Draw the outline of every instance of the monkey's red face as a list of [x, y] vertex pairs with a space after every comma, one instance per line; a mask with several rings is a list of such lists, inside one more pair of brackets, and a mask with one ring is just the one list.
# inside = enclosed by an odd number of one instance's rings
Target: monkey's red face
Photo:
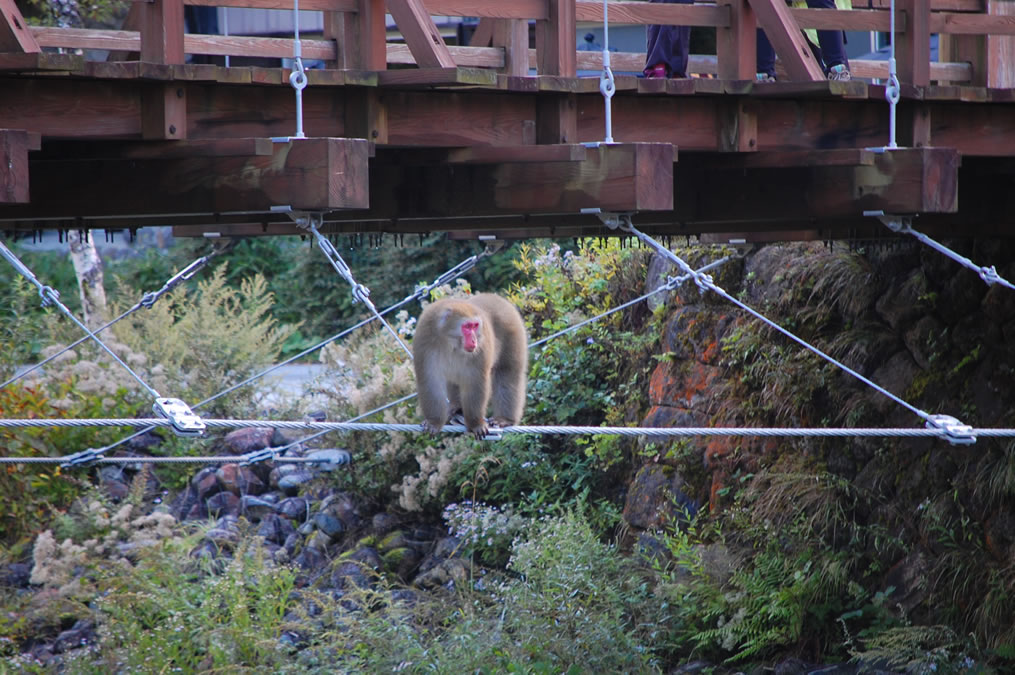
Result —
[[476, 320], [467, 320], [462, 322], [460, 328], [463, 340], [463, 347], [466, 352], [473, 352], [477, 347], [478, 343], [480, 322]]

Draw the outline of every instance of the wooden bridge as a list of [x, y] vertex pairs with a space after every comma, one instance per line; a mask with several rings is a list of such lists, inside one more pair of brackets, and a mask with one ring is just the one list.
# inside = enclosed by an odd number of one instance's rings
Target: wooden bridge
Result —
[[[1010, 236], [1015, 228], [1015, 0], [897, 0], [896, 43], [901, 96], [897, 109], [898, 149], [889, 149], [889, 110], [883, 83], [825, 81], [799, 29], [889, 30], [889, 0], [854, 0], [853, 11], [789, 9], [782, 0], [725, 0], [691, 5], [610, 2], [609, 24], [674, 24], [715, 27], [716, 55], [692, 55], [691, 70], [715, 77], [657, 80], [617, 74], [610, 108], [613, 143], [604, 143], [606, 106], [598, 77], [576, 77], [579, 69], [601, 70], [601, 53], [576, 51], [576, 21], [603, 21], [603, 4], [580, 0], [303, 0], [299, 8], [324, 12], [324, 35], [300, 41], [303, 58], [324, 60], [326, 69], [308, 70], [302, 105], [305, 138], [294, 138], [297, 107], [287, 68], [187, 64], [187, 54], [281, 59], [294, 55], [292, 39], [184, 34], [184, 4], [289, 9], [288, 0], [134, 0], [122, 31], [28, 26], [13, 0], [0, 0], [0, 231], [23, 234], [41, 230], [130, 229], [172, 223], [178, 236], [232, 236], [297, 232], [283, 208], [324, 212], [323, 232], [450, 232], [463, 238], [598, 235], [604, 228], [591, 210], [634, 213], [638, 228], [655, 233], [770, 239], [890, 236], [870, 211], [918, 215], [914, 226], [936, 236]], [[776, 83], [755, 83], [755, 26], [765, 28], [785, 70]], [[433, 16], [481, 17], [471, 46], [447, 46], [434, 25]], [[853, 62], [854, 77], [884, 80], [887, 62]], [[612, 54], [614, 70], [640, 71], [644, 54]], [[386, 41], [385, 14], [391, 14], [406, 44]], [[938, 34], [940, 61], [930, 62], [930, 34]]]

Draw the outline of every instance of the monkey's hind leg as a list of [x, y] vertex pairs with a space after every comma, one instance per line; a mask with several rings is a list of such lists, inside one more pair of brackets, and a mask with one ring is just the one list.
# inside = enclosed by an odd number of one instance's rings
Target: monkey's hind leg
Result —
[[520, 369], [513, 369], [503, 368], [494, 372], [491, 402], [493, 416], [492, 421], [498, 426], [503, 427], [517, 424], [521, 419], [524, 408], [526, 384], [525, 372]]

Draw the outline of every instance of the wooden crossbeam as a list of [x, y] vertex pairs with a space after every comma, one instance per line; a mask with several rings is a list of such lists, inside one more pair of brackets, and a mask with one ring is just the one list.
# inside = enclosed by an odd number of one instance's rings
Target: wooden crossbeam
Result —
[[749, 0], [759, 24], [764, 30], [769, 40], [774, 47], [791, 79], [804, 81], [811, 80], [815, 81], [825, 79], [824, 74], [801, 31], [799, 26], [783, 0]]
[[[119, 216], [152, 214], [246, 212], [269, 211], [275, 206], [290, 206], [297, 209], [315, 210], [365, 208], [369, 206], [368, 168], [369, 144], [366, 140], [333, 138], [312, 138], [272, 144], [270, 155], [254, 154], [244, 156], [194, 155], [158, 160], [128, 159], [49, 160], [29, 163], [33, 177], [31, 195], [33, 217], [52, 218], [87, 216]], [[4, 217], [15, 217], [27, 207], [13, 206], [3, 211]], [[191, 144], [190, 150], [200, 149], [202, 144]]]
[[432, 18], [421, 0], [387, 0], [387, 7], [395, 21], [417, 63], [422, 68], [450, 68], [456, 65]]
[[12, 52], [26, 54], [40, 53], [41, 49], [29, 30], [26, 22], [13, 0], [0, 0], [0, 52]]

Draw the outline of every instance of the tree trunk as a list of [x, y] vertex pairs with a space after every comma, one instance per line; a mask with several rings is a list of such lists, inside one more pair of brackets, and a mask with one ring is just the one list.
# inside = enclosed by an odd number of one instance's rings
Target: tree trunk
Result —
[[78, 281], [84, 322], [89, 328], [97, 328], [107, 321], [107, 304], [103, 281], [104, 277], [102, 261], [91, 238], [83, 236], [80, 231], [72, 230], [68, 232], [71, 257]]

